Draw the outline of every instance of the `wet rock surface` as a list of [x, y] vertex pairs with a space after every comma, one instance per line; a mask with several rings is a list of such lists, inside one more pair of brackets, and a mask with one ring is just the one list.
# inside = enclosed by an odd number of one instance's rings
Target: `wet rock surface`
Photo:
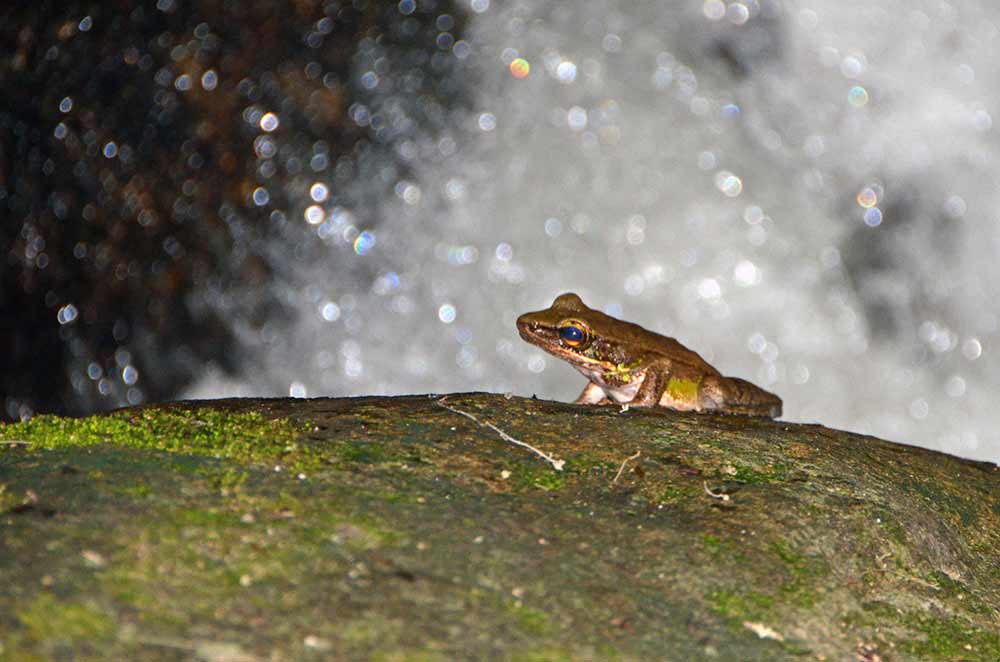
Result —
[[[572, 405], [487, 394], [438, 396], [195, 401], [130, 409], [86, 419], [46, 418], [0, 428], [0, 613], [0, 655], [16, 659], [70, 655], [78, 659], [512, 659], [516, 660], [663, 659], [996, 660], [1000, 655], [1000, 477], [995, 466], [826, 428], [747, 418]], [[564, 462], [561, 470], [510, 437]]]

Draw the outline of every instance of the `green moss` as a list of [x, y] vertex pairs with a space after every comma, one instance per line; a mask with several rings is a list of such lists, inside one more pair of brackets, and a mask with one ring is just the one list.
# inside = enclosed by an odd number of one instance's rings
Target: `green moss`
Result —
[[1000, 635], [993, 625], [994, 613], [987, 614], [987, 625], [975, 624], [961, 617], [925, 611], [911, 611], [901, 612], [887, 602], [867, 602], [862, 605], [863, 612], [855, 612], [845, 621], [856, 627], [883, 628], [886, 623], [900, 623], [892, 632], [891, 639], [897, 650], [921, 660], [980, 660], [993, 662], [1000, 659]]
[[775, 597], [752, 590], [741, 590], [727, 589], [711, 592], [707, 598], [711, 610], [734, 624], [741, 625], [744, 620], [764, 620], [772, 615], [775, 604]]
[[21, 501], [8, 489], [6, 484], [0, 484], [0, 513], [2, 513], [17, 505]]
[[516, 652], [510, 658], [511, 662], [573, 662], [581, 658], [567, 651], [550, 647], [538, 648], [540, 649]]
[[381, 653], [380, 651], [370, 658], [372, 662], [446, 662], [452, 658], [438, 651], [428, 650], [422, 651], [405, 648], [397, 651]]
[[317, 470], [323, 464], [317, 448], [299, 442], [307, 427], [285, 419], [269, 419], [257, 412], [234, 412], [205, 408], [193, 410], [146, 408], [78, 419], [44, 415], [36, 416], [28, 421], [0, 426], [0, 440], [16, 439], [29, 442], [31, 449], [55, 449], [112, 443], [142, 449], [150, 449], [231, 459], [247, 463], [283, 464], [293, 471]]
[[663, 489], [660, 495], [659, 500], [660, 502], [665, 503], [680, 499], [684, 495], [684, 491], [668, 483]]
[[776, 618], [790, 608], [809, 608], [819, 602], [824, 595], [820, 592], [821, 580], [829, 574], [829, 567], [824, 559], [794, 552], [789, 544], [783, 541], [772, 542], [763, 557], [759, 552], [748, 551], [733, 541], [709, 534], [702, 536], [703, 547], [716, 558], [734, 559], [742, 564], [746, 564], [750, 558], [758, 559], [755, 563], [761, 566], [777, 566], [780, 570], [774, 573], [775, 582], [764, 590], [756, 590], [740, 585], [727, 587], [713, 592], [708, 597], [710, 608], [736, 626], [747, 620], [767, 620]]
[[584, 453], [578, 453], [566, 458], [565, 470], [570, 473], [584, 477], [596, 473], [612, 471], [612, 475], [616, 469], [612, 463], [600, 458]]
[[535, 477], [534, 484], [537, 486], [547, 490], [559, 490], [563, 488], [565, 484], [565, 478], [563, 474], [553, 471], [544, 471]]
[[533, 636], [539, 636], [547, 634], [550, 629], [550, 624], [548, 615], [542, 611], [531, 607], [522, 606], [513, 608], [513, 613], [520, 628], [527, 634]]
[[828, 562], [823, 557], [805, 555], [794, 552], [786, 541], [777, 540], [772, 542], [771, 549], [784, 565], [789, 578], [780, 585], [779, 589], [784, 600], [798, 607], [809, 608], [819, 602], [822, 597], [818, 590], [821, 580], [831, 574]]
[[[746, 636], [748, 632], [744, 623], [749, 622], [780, 622], [781, 602], [773, 596], [750, 590], [724, 590], [713, 592], [708, 596], [712, 610], [726, 621], [732, 631]], [[803, 656], [812, 653], [811, 649], [798, 640], [773, 641], [775, 646], [792, 656]]]
[[37, 641], [50, 643], [55, 642], [70, 643], [84, 641], [93, 643], [111, 638], [114, 632], [114, 623], [111, 617], [92, 606], [73, 602], [61, 602], [51, 595], [44, 593], [38, 595], [27, 608], [17, 613], [17, 618], [25, 628], [29, 637]]
[[204, 467], [197, 470], [197, 473], [205, 477], [214, 490], [219, 492], [224, 495], [231, 495], [239, 492], [249, 476], [247, 472], [239, 469], [225, 466], [220, 466], [216, 467]]
[[764, 469], [753, 467], [740, 463], [734, 463], [733, 466], [736, 472], [732, 474], [733, 479], [748, 484], [756, 484], [777, 482], [786, 480], [788, 473], [788, 467], [781, 463], [776, 463]]
[[921, 659], [934, 660], [1000, 660], [1000, 633], [988, 631], [954, 617], [942, 617], [924, 612], [910, 613], [904, 615], [904, 621], [918, 636], [898, 641], [896, 647]]
[[794, 568], [802, 566], [805, 560], [804, 556], [793, 552], [785, 541], [778, 540], [771, 542], [771, 549], [779, 558], [784, 563]]
[[533, 487], [548, 491], [557, 491], [563, 489], [566, 483], [566, 472], [558, 472], [544, 464], [531, 462], [531, 464], [520, 463], [512, 469], [511, 484], [519, 489]]
[[203, 527], [218, 531], [223, 527], [230, 526], [236, 523], [237, 519], [234, 513], [215, 509], [186, 508], [173, 511], [170, 515], [170, 522], [177, 526], [184, 527]]
[[712, 534], [704, 534], [702, 537], [703, 548], [714, 557], [724, 558], [730, 561], [741, 563], [747, 561], [747, 556], [746, 551], [739, 542], [727, 538], [723, 538]]
[[354, 464], [378, 464], [388, 461], [390, 458], [381, 445], [377, 443], [364, 441], [352, 441], [339, 446], [337, 453], [341, 460], [347, 463]]
[[658, 495], [654, 496], [653, 501], [666, 504], [676, 502], [693, 496], [702, 491], [700, 484], [697, 489], [689, 486], [680, 486], [672, 483], [668, 483], [661, 488]]
[[147, 497], [153, 492], [150, 486], [142, 484], [138, 484], [136, 485], [130, 485], [118, 486], [114, 489], [117, 493], [133, 497]]

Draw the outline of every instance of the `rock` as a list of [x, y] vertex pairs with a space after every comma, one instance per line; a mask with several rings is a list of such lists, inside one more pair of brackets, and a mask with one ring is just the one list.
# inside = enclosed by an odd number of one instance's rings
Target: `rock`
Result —
[[139, 660], [223, 652], [233, 659], [528, 660], [1000, 660], [1000, 477], [996, 466], [817, 426], [735, 417], [574, 405], [485, 394], [381, 398], [188, 402], [131, 409], [84, 419], [41, 418], [0, 428], [0, 455], [0, 615], [0, 656]]

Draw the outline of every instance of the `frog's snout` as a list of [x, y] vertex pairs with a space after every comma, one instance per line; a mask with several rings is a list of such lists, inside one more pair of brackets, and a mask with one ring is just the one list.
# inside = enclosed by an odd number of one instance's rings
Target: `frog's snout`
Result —
[[517, 318], [516, 324], [519, 334], [526, 341], [536, 344], [541, 339], [546, 337], [548, 329], [546, 325], [541, 322], [534, 313], [526, 313]]
[[532, 327], [537, 327], [537, 323], [533, 323], [530, 318], [530, 314], [523, 314], [517, 318], [516, 324], [519, 334], [523, 339], [528, 340], [534, 336], [533, 331], [536, 330]]

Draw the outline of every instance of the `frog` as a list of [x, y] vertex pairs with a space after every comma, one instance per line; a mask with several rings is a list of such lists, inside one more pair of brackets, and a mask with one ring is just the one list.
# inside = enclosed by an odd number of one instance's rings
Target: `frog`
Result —
[[676, 340], [588, 307], [576, 293], [568, 292], [558, 296], [549, 308], [520, 315], [516, 322], [517, 331], [524, 340], [565, 361], [587, 378], [588, 382], [574, 403], [584, 405], [620, 404], [624, 407], [663, 407], [678, 411], [711, 412], [778, 419], [782, 412], [782, 399], [742, 378], [724, 376], [697, 353]]

